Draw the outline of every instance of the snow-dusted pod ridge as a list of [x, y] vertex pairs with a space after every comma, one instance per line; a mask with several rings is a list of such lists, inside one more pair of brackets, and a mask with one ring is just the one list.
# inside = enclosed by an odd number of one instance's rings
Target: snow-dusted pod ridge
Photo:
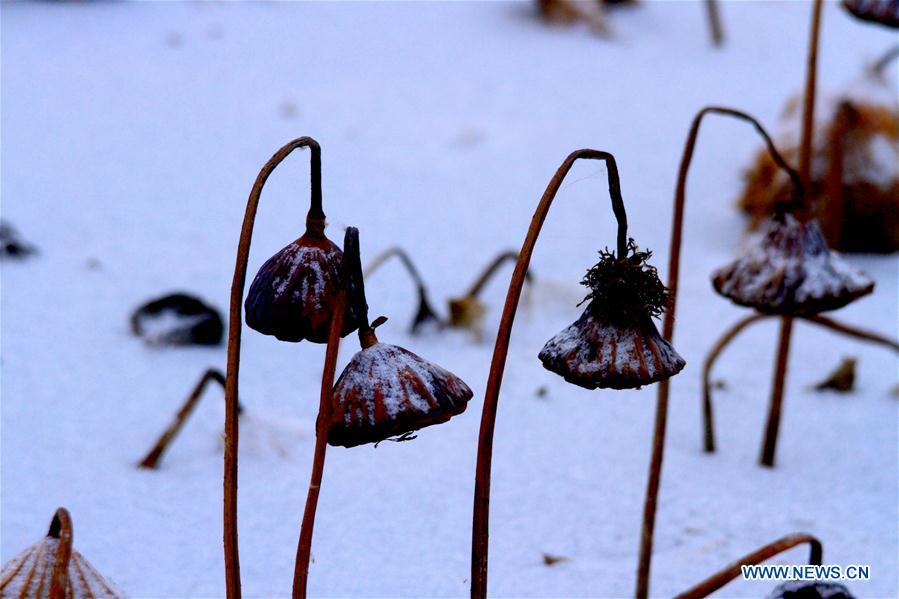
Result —
[[854, 268], [837, 253], [829, 249], [816, 220], [801, 221], [790, 213], [773, 216], [762, 233], [761, 238], [749, 251], [730, 264], [713, 273], [712, 280], [715, 291], [736, 303], [753, 308], [760, 312], [787, 315], [809, 315], [840, 308], [872, 291], [875, 283], [864, 274]]

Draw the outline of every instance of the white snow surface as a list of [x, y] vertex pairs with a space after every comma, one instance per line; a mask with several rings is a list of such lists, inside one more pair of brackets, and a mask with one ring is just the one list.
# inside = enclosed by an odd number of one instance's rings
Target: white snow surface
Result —
[[[665, 280], [675, 177], [685, 135], [695, 111], [708, 104], [733, 105], [773, 126], [784, 102], [802, 86], [810, 5], [796, 2], [721, 3], [728, 44], [718, 51], [709, 46], [702, 2], [648, 2], [610, 14], [618, 38], [604, 42], [582, 28], [544, 27], [526, 3], [19, 3], [2, 4], [2, 213], [41, 253], [29, 261], [2, 263], [2, 463], [0, 561], [7, 561], [40, 538], [58, 505], [72, 511], [76, 546], [106, 578], [134, 597], [223, 597], [221, 399], [209, 393], [155, 472], [134, 467], [206, 367], [225, 367], [225, 348], [151, 348], [129, 336], [128, 313], [147, 299], [178, 288], [195, 292], [226, 311], [244, 205], [258, 170], [279, 146], [296, 136], [311, 135], [323, 146], [324, 206], [334, 240], [347, 224], [360, 227], [363, 262], [395, 243], [412, 253], [438, 306], [465, 289], [479, 268], [500, 250], [519, 247], [541, 193], [566, 154], [582, 146], [611, 151], [617, 156], [632, 236], [647, 248]], [[775, 469], [757, 467], [778, 328], [774, 318], [751, 328], [729, 348], [713, 375], [728, 385], [716, 393], [717, 455], [701, 453], [700, 370], [705, 353], [724, 328], [748, 312], [713, 294], [708, 274], [736, 256], [745, 225], [734, 206], [744, 167], [761, 143], [747, 125], [718, 118], [703, 127], [689, 181], [675, 345], [688, 364], [673, 380], [652, 574], [652, 596], [670, 597], [740, 556], [786, 533], [805, 530], [820, 537], [829, 564], [871, 564], [871, 581], [846, 583], [860, 598], [897, 596], [897, 360], [893, 354], [797, 321]], [[604, 166], [576, 164], [556, 199], [533, 257], [534, 301], [517, 314], [499, 407], [492, 470], [490, 593], [500, 597], [625, 597], [632, 596], [656, 391], [586, 391], [544, 370], [535, 356], [548, 338], [578, 317], [582, 274], [615, 236]], [[366, 286], [372, 314], [392, 317], [378, 335], [456, 372], [475, 392], [467, 412], [407, 443], [329, 450], [315, 531], [309, 589], [313, 597], [460, 597], [468, 594], [471, 512], [477, 435], [487, 371], [509, 269], [482, 294], [489, 307], [483, 344], [458, 331], [411, 339], [405, 332], [416, 304], [414, 288], [397, 267], [383, 270]], [[285, 452], [241, 452], [239, 529], [244, 596], [288, 597], [313, 448], [313, 436], [294, 435]], [[316, 420], [323, 346], [285, 343], [244, 328], [239, 396], [249, 412], [268, 422]], [[268, 179], [259, 210], [246, 283], [266, 259], [303, 231], [308, 205], [308, 155], [297, 151]], [[896, 39], [890, 30], [860, 23], [829, 1], [823, 18], [819, 80], [823, 89], [850, 81]], [[894, 256], [847, 256], [878, 282], [875, 292], [831, 316], [895, 337], [898, 264]], [[816, 393], [809, 389], [849, 354], [858, 358], [857, 390], [851, 395]], [[734, 582], [719, 596], [764, 597], [776, 584]], [[808, 550], [796, 548], [776, 561], [802, 563]], [[346, 338], [338, 369], [354, 354], [355, 340]], [[569, 559], [547, 568], [543, 552]]]

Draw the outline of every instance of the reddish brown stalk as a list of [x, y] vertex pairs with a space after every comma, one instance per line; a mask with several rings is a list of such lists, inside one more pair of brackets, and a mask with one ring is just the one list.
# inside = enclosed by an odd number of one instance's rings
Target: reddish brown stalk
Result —
[[772, 388], [772, 392], [768, 415], [766, 421], [765, 432], [759, 460], [760, 466], [773, 467], [775, 458], [785, 385], [793, 323], [793, 317], [782, 317], [781, 322]]
[[803, 533], [795, 533], [784, 537], [764, 546], [736, 561], [687, 591], [678, 595], [674, 599], [701, 599], [710, 595], [741, 575], [742, 571], [742, 566], [757, 565], [785, 551], [806, 543], [810, 546], [809, 565], [821, 565], [823, 556], [823, 550], [821, 542], [814, 536]]
[[[815, 0], [812, 11], [812, 19], [807, 60], [806, 83], [803, 108], [802, 135], [799, 150], [799, 172], [803, 185], [810, 189], [811, 181], [811, 160], [813, 141], [814, 117], [817, 71], [817, 55], [821, 16], [823, 4], [822, 0]], [[785, 316], [781, 323], [776, 360], [775, 375], [770, 401], [769, 414], [760, 459], [760, 465], [770, 467], [774, 465], [778, 429], [784, 390], [786, 385], [787, 367], [793, 319]], [[799, 206], [799, 214], [804, 217], [810, 209], [804, 200]]]
[[67, 587], [69, 582], [68, 571], [69, 562], [72, 554], [73, 530], [71, 519], [67, 510], [61, 507], [57, 509], [48, 532], [48, 536], [59, 539], [57, 549], [53, 561], [49, 593], [49, 599], [65, 599]]
[[[705, 360], [702, 377], [703, 381], [703, 424], [706, 452], [715, 452], [715, 439], [712, 403], [712, 393], [711, 372], [717, 360], [723, 351], [741, 332], [751, 324], [760, 320], [774, 317], [774, 315], [757, 313], [740, 320], [730, 327], [713, 346]], [[843, 335], [884, 346], [899, 352], [899, 342], [887, 338], [876, 333], [850, 326], [826, 317], [817, 315], [808, 317], [800, 317], [804, 321], [818, 325]]]
[[333, 313], [330, 327], [321, 383], [319, 412], [316, 423], [316, 438], [311, 477], [301, 527], [296, 556], [292, 596], [295, 599], [307, 597], [307, 583], [314, 523], [323, 472], [327, 446], [328, 428], [330, 422], [331, 398], [340, 343], [340, 335], [343, 324], [347, 294], [344, 287], [338, 293], [335, 300], [337, 308]]
[[[663, 319], [663, 338], [671, 343], [673, 339], [680, 263], [686, 184], [702, 119], [710, 113], [733, 117], [749, 122], [762, 137], [774, 162], [789, 175], [793, 184], [793, 195], [791, 205], [801, 204], [805, 192], [798, 175], [786, 162], [777, 150], [768, 134], [759, 122], [749, 114], [729, 108], [711, 106], [703, 109], [694, 117], [681, 159], [674, 200], [674, 211], [669, 258], [668, 277], [669, 303]], [[659, 382], [652, 449], [644, 508], [637, 576], [636, 598], [643, 599], [648, 596], [653, 537], [667, 422], [667, 410], [670, 391], [669, 379]]]
[[216, 369], [208, 369], [201, 377], [177, 413], [173, 421], [160, 436], [152, 448], [138, 464], [139, 468], [156, 469], [163, 454], [181, 429], [194, 410], [207, 385], [213, 381], [225, 388], [225, 376]]
[[548, 185], [534, 213], [511, 278], [498, 331], [485, 393], [479, 437], [474, 498], [471, 575], [471, 598], [486, 599], [487, 587], [490, 482], [493, 439], [500, 389], [507, 357], [512, 327], [533, 250], [551, 205], [565, 177], [577, 159], [593, 159], [605, 161], [608, 169], [609, 187], [613, 210], [618, 224], [617, 244], [618, 256], [627, 256], [627, 219], [621, 194], [618, 172], [614, 157], [610, 153], [588, 149], [582, 149], [571, 153], [558, 169]]
[[706, 0], [705, 4], [709, 24], [710, 32], [713, 44], [717, 47], [723, 46], [724, 37], [717, 0]]
[[242, 304], [249, 253], [259, 200], [266, 181], [275, 168], [295, 149], [308, 146], [311, 151], [311, 205], [307, 217], [307, 229], [310, 225], [323, 228], [325, 215], [322, 209], [320, 147], [316, 141], [308, 137], [301, 137], [288, 143], [278, 150], [262, 168], [250, 192], [242, 225], [236, 258], [235, 269], [231, 288], [225, 393], [226, 397], [224, 467], [223, 538], [225, 565], [226, 595], [228, 599], [239, 599], [241, 595], [237, 529], [238, 431], [238, 386], [242, 316]]

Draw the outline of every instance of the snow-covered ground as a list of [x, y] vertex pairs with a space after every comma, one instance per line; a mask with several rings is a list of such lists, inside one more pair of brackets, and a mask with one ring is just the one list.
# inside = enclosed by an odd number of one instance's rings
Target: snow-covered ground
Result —
[[[4, 562], [43, 535], [56, 506], [68, 506], [74, 518], [76, 548], [121, 588], [135, 597], [206, 597], [224, 594], [221, 540], [221, 393], [213, 388], [156, 473], [134, 468], [205, 368], [225, 366], [225, 349], [151, 349], [128, 334], [130, 309], [169, 290], [191, 290], [225, 310], [246, 196], [261, 165], [284, 141], [311, 134], [323, 145], [324, 196], [332, 240], [340, 241], [346, 224], [360, 227], [364, 261], [398, 243], [415, 257], [441, 309], [497, 251], [519, 247], [537, 200], [558, 164], [574, 148], [591, 147], [616, 153], [633, 234], [665, 275], [675, 172], [690, 119], [706, 103], [733, 105], [773, 126], [786, 98], [802, 85], [810, 4], [797, 2], [725, 2], [726, 48], [710, 48], [701, 2], [650, 3], [612, 15], [617, 41], [601, 41], [582, 29], [541, 27], [525, 3], [4, 3], [2, 6], [2, 214], [42, 251], [36, 259], [2, 266], [2, 558]], [[670, 596], [754, 548], [791, 531], [808, 531], [823, 539], [828, 564], [871, 564], [872, 581], [849, 584], [860, 598], [897, 595], [897, 412], [895, 355], [797, 323], [776, 469], [756, 466], [773, 362], [776, 323], [759, 324], [728, 350], [715, 374], [728, 383], [716, 396], [720, 451], [711, 457], [700, 451], [700, 368], [706, 350], [727, 324], [747, 313], [714, 295], [707, 276], [739, 251], [744, 222], [733, 206], [743, 167], [760, 143], [747, 125], [711, 117], [704, 127], [690, 179], [676, 346], [689, 365], [674, 381], [653, 567], [652, 595]], [[576, 164], [547, 222], [532, 263], [538, 282], [513, 334], [498, 418], [493, 472], [490, 590], [496, 596], [628, 597], [633, 588], [655, 396], [654, 387], [634, 392], [584, 391], [544, 370], [535, 357], [544, 342], [579, 315], [580, 277], [615, 236], [603, 166]], [[318, 514], [309, 591], [326, 596], [463, 596], [468, 592], [471, 511], [477, 431], [492, 342], [509, 270], [488, 288], [487, 338], [479, 344], [462, 332], [414, 338], [404, 332], [414, 307], [413, 289], [395, 264], [367, 281], [372, 315], [391, 316], [379, 333], [461, 375], [476, 393], [467, 412], [407, 443], [329, 450]], [[285, 596], [289, 591], [300, 518], [308, 481], [323, 347], [283, 343], [245, 330], [240, 393], [248, 414], [241, 431], [239, 530], [244, 593], [248, 596]], [[261, 202], [249, 274], [301, 232], [308, 201], [308, 153], [297, 152], [271, 177]], [[824, 14], [819, 80], [824, 88], [844, 84], [896, 40], [889, 30], [858, 23], [829, 1]], [[894, 257], [852, 256], [851, 261], [877, 279], [877, 292], [834, 315], [841, 320], [896, 336], [897, 263]], [[813, 393], [809, 387], [850, 354], [859, 358], [857, 392], [847, 396]], [[720, 596], [763, 597], [773, 585], [736, 582]], [[348, 336], [340, 355], [343, 365], [358, 345]], [[799, 548], [779, 560], [800, 564], [807, 552]], [[569, 558], [547, 568], [542, 553]]]

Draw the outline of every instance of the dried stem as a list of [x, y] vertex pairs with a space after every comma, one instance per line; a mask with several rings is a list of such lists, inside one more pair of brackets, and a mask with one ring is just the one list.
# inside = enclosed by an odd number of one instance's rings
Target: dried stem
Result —
[[710, 595], [741, 575], [742, 571], [742, 566], [757, 565], [785, 551], [806, 543], [810, 546], [809, 565], [821, 565], [823, 556], [823, 548], [821, 542], [814, 536], [803, 533], [795, 533], [784, 537], [764, 546], [736, 561], [687, 591], [676, 596], [676, 599], [701, 599]]
[[[793, 197], [790, 205], [801, 205], [804, 195], [804, 188], [796, 171], [790, 167], [777, 150], [770, 136], [758, 121], [747, 113], [724, 107], [709, 106], [699, 111], [693, 120], [682, 155], [675, 192], [667, 286], [669, 291], [669, 304], [663, 319], [663, 336], [669, 343], [673, 341], [682, 239], [686, 184], [702, 119], [711, 113], [734, 117], [751, 123], [764, 140], [773, 161], [788, 174], [793, 184]], [[637, 576], [636, 599], [645, 599], [648, 595], [655, 518], [667, 422], [667, 410], [670, 391], [670, 380], [659, 382], [652, 449], [644, 508]]]
[[[817, 55], [821, 16], [823, 4], [822, 0], [815, 0], [812, 11], [812, 19], [807, 59], [806, 83], [803, 108], [802, 135], [799, 150], [799, 174], [805, 188], [811, 189], [811, 160], [814, 126], [814, 112], [817, 72]], [[792, 317], [783, 317], [778, 342], [778, 351], [775, 362], [775, 373], [765, 434], [760, 459], [760, 465], [773, 467], [774, 463], [778, 429], [786, 377], [792, 325]], [[801, 215], [808, 212], [807, 200], [797, 206]]]
[[307, 583], [315, 516], [322, 479], [327, 446], [328, 429], [331, 418], [331, 397], [334, 381], [340, 340], [347, 300], [347, 290], [346, 269], [347, 257], [354, 252], [358, 255], [358, 230], [350, 226], [346, 231], [344, 247], [345, 251], [342, 272], [343, 283], [334, 300], [335, 304], [330, 326], [321, 382], [319, 411], [316, 422], [316, 438], [311, 476], [302, 521], [296, 556], [292, 595], [294, 599], [305, 598], [307, 594]]
[[627, 223], [624, 205], [621, 195], [618, 172], [614, 157], [610, 153], [589, 149], [582, 149], [571, 153], [558, 169], [548, 185], [535, 211], [520, 252], [510, 282], [498, 331], [486, 388], [479, 435], [474, 500], [472, 541], [471, 584], [471, 597], [485, 599], [487, 592], [490, 480], [493, 438], [500, 390], [508, 351], [512, 327], [532, 253], [546, 216], [562, 182], [576, 160], [581, 159], [595, 159], [605, 161], [608, 169], [609, 187], [613, 209], [618, 225], [617, 245], [620, 256], [626, 255]]
[[775, 369], [768, 415], [766, 421], [765, 431], [759, 461], [760, 465], [767, 467], [773, 467], [775, 458], [785, 385], [793, 323], [793, 317], [781, 317], [781, 324], [778, 342], [778, 348], [775, 363]]
[[138, 464], [139, 468], [156, 469], [163, 454], [179, 432], [194, 410], [207, 385], [213, 381], [225, 388], [225, 377], [218, 369], [208, 369], [203, 374], [177, 413], [173, 421], [160, 436], [152, 448]]
[[[756, 313], [739, 320], [727, 330], [713, 346], [705, 360], [702, 377], [703, 381], [703, 405], [705, 448], [707, 452], [715, 452], [715, 445], [714, 422], [712, 416], [712, 395], [711, 372], [717, 360], [728, 345], [748, 326], [760, 320], [775, 317], [775, 315]], [[857, 328], [820, 315], [799, 318], [804, 321], [815, 324], [852, 338], [884, 346], [899, 353], [899, 342], [870, 331]]]
[[724, 36], [717, 0], [706, 0], [705, 2], [711, 37], [713, 44], [717, 47], [723, 46]]
[[231, 288], [225, 393], [226, 398], [224, 467], [223, 538], [225, 565], [226, 595], [228, 599], [239, 599], [241, 595], [237, 529], [238, 435], [238, 388], [242, 315], [242, 304], [249, 253], [259, 200], [266, 181], [275, 168], [295, 149], [308, 146], [311, 151], [311, 203], [307, 218], [307, 232], [323, 232], [325, 215], [322, 209], [320, 145], [310, 137], [301, 137], [288, 143], [278, 150], [260, 170], [249, 195], [238, 244], [234, 274]]
[[[508, 250], [501, 253], [492, 260], [485, 268], [466, 293], [464, 297], [476, 298], [505, 261], [514, 261], [518, 259], [519, 254], [512, 250]], [[531, 279], [530, 270], [525, 275], [526, 281], [530, 283]]]
[[398, 246], [393, 246], [375, 257], [365, 270], [363, 277], [369, 277], [376, 271], [389, 259], [394, 256], [398, 257], [413, 280], [416, 286], [419, 298], [419, 305], [410, 329], [410, 333], [415, 334], [422, 325], [429, 321], [433, 321], [442, 327], [443, 323], [431, 306], [425, 284], [417, 269], [406, 252]]
[[53, 561], [49, 593], [49, 599], [65, 599], [68, 582], [68, 566], [72, 554], [73, 530], [71, 519], [68, 511], [60, 506], [56, 512], [49, 528], [47, 536], [58, 539], [59, 541]]

